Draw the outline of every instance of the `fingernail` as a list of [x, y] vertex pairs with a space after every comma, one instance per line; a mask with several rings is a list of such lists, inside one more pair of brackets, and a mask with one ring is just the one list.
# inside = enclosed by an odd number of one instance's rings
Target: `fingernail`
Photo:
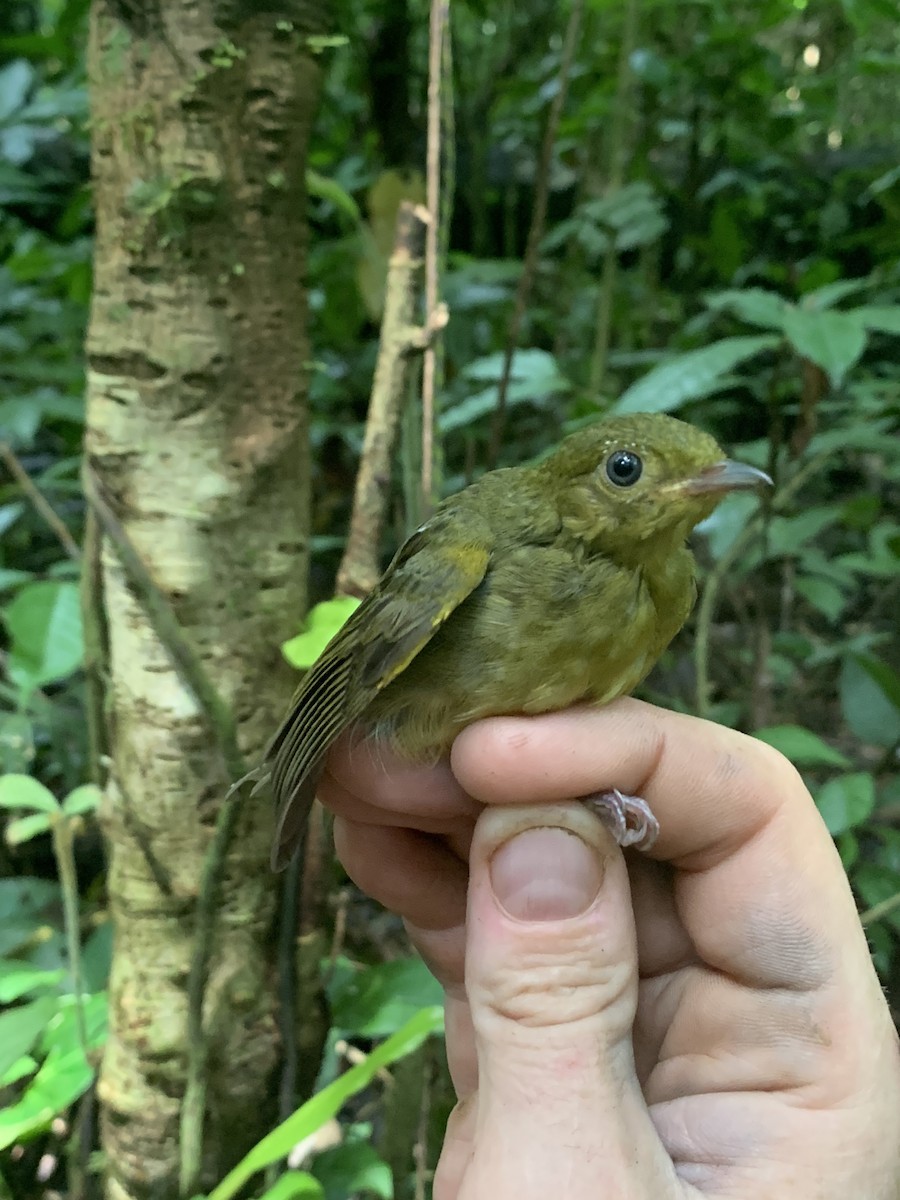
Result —
[[540, 827], [523, 831], [501, 846], [491, 858], [490, 874], [493, 891], [500, 905], [515, 919], [529, 921], [548, 921], [572, 918], [586, 911], [596, 898], [603, 880], [604, 864], [597, 852], [573, 833], [559, 827]]

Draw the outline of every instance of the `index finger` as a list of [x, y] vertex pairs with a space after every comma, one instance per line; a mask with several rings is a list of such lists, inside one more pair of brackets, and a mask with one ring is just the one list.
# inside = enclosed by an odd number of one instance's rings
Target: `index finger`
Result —
[[530, 718], [493, 718], [469, 727], [456, 739], [450, 760], [455, 774], [470, 795], [489, 804], [565, 801], [614, 787], [647, 800], [660, 823], [660, 834], [651, 856], [669, 861], [676, 869], [675, 897], [681, 919], [703, 961], [752, 987], [817, 987], [848, 961], [868, 989], [875, 978], [853, 898], [835, 847], [799, 774], [780, 754], [752, 738], [717, 725], [626, 698], [600, 709], [585, 708]]

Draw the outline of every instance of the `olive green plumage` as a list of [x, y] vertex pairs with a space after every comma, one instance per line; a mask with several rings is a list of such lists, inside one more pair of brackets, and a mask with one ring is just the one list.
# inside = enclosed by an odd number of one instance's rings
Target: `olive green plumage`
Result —
[[761, 471], [728, 461], [709, 434], [664, 415], [637, 414], [606, 419], [567, 438], [540, 464], [494, 471], [440, 504], [431, 518], [404, 543], [376, 587], [349, 619], [305, 677], [258, 773], [271, 784], [280, 811], [272, 864], [280, 868], [289, 860], [304, 826], [327, 749], [347, 726], [358, 721], [409, 760], [431, 762], [447, 751], [457, 733], [469, 723], [489, 715], [547, 712], [579, 702], [605, 703], [635, 688], [685, 622], [695, 599], [694, 560], [685, 543], [693, 527], [711, 512], [725, 492], [767, 481]]

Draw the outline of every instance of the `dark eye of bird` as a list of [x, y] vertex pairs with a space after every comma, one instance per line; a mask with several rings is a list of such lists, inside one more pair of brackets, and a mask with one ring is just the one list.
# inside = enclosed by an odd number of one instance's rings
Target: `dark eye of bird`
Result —
[[639, 480], [642, 472], [642, 460], [635, 454], [629, 451], [616, 451], [607, 459], [606, 472], [610, 481], [617, 486], [626, 487], [633, 485]]

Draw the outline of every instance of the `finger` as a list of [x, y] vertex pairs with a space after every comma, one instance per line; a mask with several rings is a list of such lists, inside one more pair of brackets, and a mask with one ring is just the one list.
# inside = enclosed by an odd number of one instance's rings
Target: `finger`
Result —
[[416, 927], [427, 930], [451, 929], [465, 921], [467, 870], [464, 862], [440, 840], [410, 829], [371, 825], [339, 817], [334, 822], [335, 851], [347, 874], [360, 889]]
[[446, 760], [427, 766], [411, 764], [397, 756], [384, 741], [361, 737], [359, 729], [345, 733], [335, 744], [327, 760], [326, 775], [349, 795], [379, 809], [407, 816], [436, 818], [466, 815], [476, 817], [482, 806], [467, 795], [452, 772]]
[[[333, 815], [344, 817], [361, 824], [414, 828], [424, 833], [454, 836], [463, 828], [470, 830], [474, 827], [474, 816], [462, 815], [457, 811], [443, 811], [440, 802], [432, 803], [427, 788], [427, 782], [409, 793], [405, 808], [401, 807], [402, 801], [398, 792], [391, 805], [387, 806], [356, 794], [326, 771], [317, 787], [316, 797]], [[484, 806], [476, 805], [478, 811]]]
[[559, 1194], [561, 1171], [567, 1196], [637, 1193], [636, 1181], [652, 1188], [647, 1194], [667, 1196], [674, 1177], [646, 1110], [634, 1070], [630, 1036], [637, 998], [637, 958], [627, 873], [623, 857], [604, 828], [582, 806], [488, 809], [479, 820], [472, 848], [467, 930], [466, 987], [478, 1056], [477, 1131], [473, 1152], [460, 1183], [460, 1196], [514, 1195], [523, 1199]]
[[646, 797], [661, 823], [658, 852], [675, 865], [674, 905], [706, 973], [686, 972], [672, 987], [663, 950], [643, 964], [644, 974], [660, 973], [659, 1011], [648, 1015], [658, 1034], [679, 1005], [678, 988], [691, 988], [681, 999], [690, 1017], [665, 1038], [671, 1061], [654, 1075], [648, 1095], [658, 1100], [697, 1088], [722, 1088], [722, 1063], [731, 1060], [740, 1070], [727, 1086], [825, 1089], [836, 1081], [860, 1089], [877, 1074], [877, 1063], [889, 1041], [888, 1016], [847, 881], [832, 841], [799, 775], [780, 755], [750, 737], [628, 699], [600, 709], [529, 719], [497, 719], [466, 729], [454, 745], [451, 763], [467, 792], [488, 803], [507, 804], [515, 797], [546, 801], [614, 787]]

